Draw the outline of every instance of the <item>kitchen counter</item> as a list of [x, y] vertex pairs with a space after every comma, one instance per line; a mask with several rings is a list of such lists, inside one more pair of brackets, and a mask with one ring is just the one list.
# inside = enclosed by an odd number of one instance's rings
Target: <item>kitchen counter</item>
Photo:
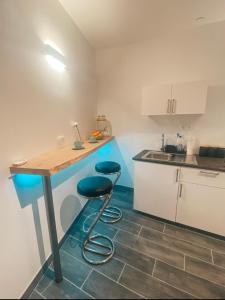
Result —
[[217, 171], [221, 172], [225, 172], [225, 162], [224, 158], [203, 157], [201, 157], [197, 155], [190, 155], [185, 156], [177, 155], [173, 156], [170, 160], [147, 159], [142, 157], [150, 150], [145, 150], [134, 156], [132, 160], [145, 162], [162, 164], [179, 166], [209, 170]]

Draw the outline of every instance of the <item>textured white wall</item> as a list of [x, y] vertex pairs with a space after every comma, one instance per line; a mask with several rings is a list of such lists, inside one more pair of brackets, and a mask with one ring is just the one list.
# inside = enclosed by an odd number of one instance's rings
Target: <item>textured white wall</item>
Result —
[[[1, 239], [0, 260], [0, 298], [19, 298], [33, 279], [43, 262], [50, 255], [50, 247], [44, 203], [42, 195], [40, 177], [17, 176], [12, 180], [8, 179], [8, 168], [13, 161], [23, 158], [30, 158], [48, 150], [57, 147], [56, 136], [64, 134], [67, 143], [72, 142], [72, 130], [69, 122], [74, 119], [80, 123], [82, 135], [86, 136], [95, 125], [96, 105], [95, 54], [92, 49], [61, 6], [56, 0], [0, 0], [0, 7], [0, 139], [0, 232]], [[94, 155], [74, 167], [53, 177], [54, 189], [54, 199], [59, 237], [61, 238], [72, 221], [85, 203], [76, 196], [75, 189], [77, 180], [91, 172], [95, 160], [98, 156]], [[44, 57], [43, 44], [44, 40], [52, 40], [64, 52], [67, 68], [64, 73], [58, 73], [49, 67]]]
[[[220, 145], [225, 147], [225, 62], [224, 58], [225, 48], [224, 32], [225, 28], [225, 22], [200, 27], [192, 31], [165, 37], [159, 37], [147, 42], [109, 49], [97, 50], [98, 104], [98, 111], [102, 114], [106, 114], [112, 123], [113, 133], [117, 138], [119, 149], [125, 161], [124, 169], [129, 171], [123, 173], [120, 183], [129, 186], [133, 186], [133, 164], [131, 158], [143, 149], [160, 149], [161, 134], [165, 133], [173, 138], [177, 132], [182, 132], [187, 135], [188, 130], [197, 138], [200, 144]], [[142, 87], [148, 85], [199, 80], [208, 80], [209, 84], [208, 102], [206, 114], [200, 117], [180, 117], [176, 116], [170, 117], [157, 117], [151, 118], [140, 116]]]

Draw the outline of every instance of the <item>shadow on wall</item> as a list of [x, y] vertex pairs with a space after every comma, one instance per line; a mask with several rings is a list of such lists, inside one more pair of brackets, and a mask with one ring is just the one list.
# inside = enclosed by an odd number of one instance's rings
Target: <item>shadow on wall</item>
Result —
[[[93, 175], [95, 172], [95, 163], [99, 161], [108, 160], [115, 160], [121, 164], [122, 168], [122, 172], [128, 174], [128, 172], [117, 143], [115, 140], [99, 149], [91, 155], [72, 166], [52, 176], [52, 188], [53, 190], [62, 185], [69, 179], [74, 178], [74, 194], [66, 195], [61, 205], [60, 214], [61, 225], [64, 232], [66, 232], [76, 216], [81, 210], [83, 206], [82, 204], [82, 200], [76, 196], [76, 184], [81, 178]], [[32, 206], [32, 209], [39, 252], [41, 265], [43, 265], [46, 260], [46, 254], [45, 254], [43, 238], [38, 202], [43, 197], [42, 178], [41, 176], [34, 175], [18, 174], [13, 177], [13, 181], [20, 205], [22, 209], [30, 205]]]

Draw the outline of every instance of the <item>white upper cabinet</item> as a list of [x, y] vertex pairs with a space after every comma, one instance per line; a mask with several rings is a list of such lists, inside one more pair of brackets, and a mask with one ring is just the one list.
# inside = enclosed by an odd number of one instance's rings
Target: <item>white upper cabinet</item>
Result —
[[195, 82], [181, 83], [170, 85], [160, 85], [143, 88], [142, 110], [142, 114], [151, 116], [158, 115], [170, 115], [201, 114], [205, 113], [207, 100], [207, 93], [208, 87], [205, 81], [199, 81]]
[[168, 114], [170, 110], [172, 102], [171, 103], [172, 95], [172, 86], [170, 85], [159, 85], [157, 86], [147, 87], [143, 89], [142, 113], [144, 115], [159, 115]]
[[207, 94], [207, 84], [204, 82], [193, 82], [191, 83], [186, 83], [174, 84], [172, 87], [172, 99], [174, 107], [173, 108], [173, 113], [181, 115], [188, 114], [204, 114], [206, 110]]

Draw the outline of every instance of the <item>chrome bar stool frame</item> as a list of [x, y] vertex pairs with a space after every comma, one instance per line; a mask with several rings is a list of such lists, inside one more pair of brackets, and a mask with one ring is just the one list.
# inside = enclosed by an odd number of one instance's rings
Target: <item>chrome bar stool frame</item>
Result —
[[[119, 222], [123, 216], [123, 215], [122, 211], [118, 208], [114, 206], [106, 206], [102, 215], [100, 219], [103, 222], [109, 224], [113, 224]], [[113, 183], [112, 194], [113, 192], [113, 190], [121, 175], [121, 171], [109, 173], [106, 173], [100, 172], [96, 170], [97, 173], [103, 175], [109, 176], [116, 175], [116, 178], [114, 182]], [[109, 203], [111, 199], [112, 198], [110, 198]]]
[[[81, 195], [84, 198], [89, 200], [93, 200], [97, 198], [102, 199], [103, 203], [103, 204], [94, 220], [86, 233], [86, 236], [83, 242], [82, 251], [82, 255], [85, 261], [86, 261], [90, 264], [95, 265], [101, 265], [109, 261], [114, 255], [115, 251], [115, 247], [113, 241], [108, 237], [104, 235], [100, 234], [98, 234], [92, 235], [92, 232], [95, 226], [100, 219], [105, 209], [108, 205], [111, 199], [112, 195], [112, 193], [108, 193], [97, 197], [88, 197]], [[98, 256], [103, 257], [103, 259], [96, 260], [92, 259], [87, 256], [87, 252], [94, 254]], [[105, 244], [100, 240], [105, 240], [107, 244]], [[86, 219], [86, 221], [89, 217], [89, 215]], [[96, 246], [95, 248], [92, 246]]]

